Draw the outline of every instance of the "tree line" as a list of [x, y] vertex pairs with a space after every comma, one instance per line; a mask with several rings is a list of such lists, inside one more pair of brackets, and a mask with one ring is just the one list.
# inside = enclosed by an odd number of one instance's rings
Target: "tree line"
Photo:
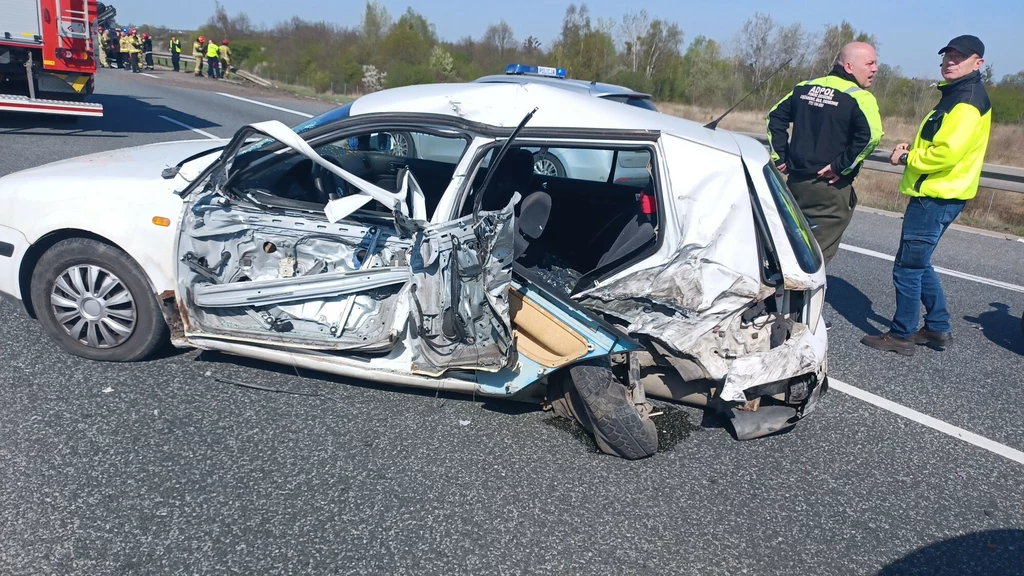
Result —
[[[786, 23], [760, 12], [752, 14], [730, 40], [722, 43], [700, 34], [686, 44], [683, 28], [676, 22], [652, 16], [645, 10], [626, 12], [619, 21], [592, 17], [587, 4], [570, 4], [566, 10], [559, 35], [548, 46], [532, 35], [521, 36], [504, 19], [487, 27], [482, 34], [451, 41], [439, 38], [434, 25], [410, 7], [396, 19], [378, 0], [367, 1], [361, 23], [353, 28], [295, 18], [269, 27], [256, 27], [244, 11], [231, 15], [218, 3], [208, 22], [193, 34], [215, 39], [230, 38], [234, 65], [261, 75], [311, 87], [318, 92], [364, 93], [391, 87], [443, 81], [470, 81], [486, 74], [501, 73], [507, 63], [517, 62], [566, 68], [569, 77], [621, 84], [652, 95], [656, 101], [685, 103], [718, 109], [739, 99], [761, 83], [765, 84], [741, 106], [748, 109], [766, 110], [798, 81], [829, 73], [843, 44], [855, 40], [873, 43], [884, 63], [884, 48], [869, 31], [857, 30], [845, 20], [813, 31], [798, 23]], [[905, 77], [899, 66], [881, 63], [872, 88], [884, 116], [919, 118], [936, 102], [935, 79]], [[982, 71], [992, 101], [995, 122], [1024, 124], [1024, 71], [1005, 75], [997, 82], [991, 64]], [[152, 29], [151, 35], [159, 39], [167, 35], [166, 29]]]

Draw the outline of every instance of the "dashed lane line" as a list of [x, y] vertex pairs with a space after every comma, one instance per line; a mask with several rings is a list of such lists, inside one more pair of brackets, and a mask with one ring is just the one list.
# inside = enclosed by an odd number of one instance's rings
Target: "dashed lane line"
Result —
[[225, 93], [216, 93], [221, 96], [245, 102], [288, 113], [307, 118], [313, 118], [313, 115], [298, 111], [270, 104], [246, 98]]
[[166, 116], [159, 116], [160, 118], [201, 135], [210, 139], [218, 140], [222, 139], [212, 134], [196, 128], [190, 126], [184, 123]]

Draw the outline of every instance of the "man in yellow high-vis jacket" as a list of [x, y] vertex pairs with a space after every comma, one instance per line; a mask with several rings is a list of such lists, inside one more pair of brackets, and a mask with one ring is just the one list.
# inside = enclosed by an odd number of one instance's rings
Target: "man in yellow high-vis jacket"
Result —
[[[991, 104], [979, 71], [984, 64], [984, 45], [978, 37], [966, 35], [955, 38], [940, 50], [943, 81], [937, 85], [943, 97], [921, 124], [912, 146], [904, 143], [897, 146], [890, 159], [891, 164], [906, 166], [898, 189], [910, 198], [903, 221], [900, 247], [894, 261], [893, 276], [897, 307], [888, 333], [876, 336], [865, 336], [861, 342], [875, 349], [912, 355], [916, 345], [946, 346], [951, 340], [950, 316], [940, 282], [930, 262], [931, 255], [947, 228], [963, 210], [967, 201], [975, 197], [987, 149], [991, 124]], [[918, 329], [921, 303], [925, 305], [924, 328]]]
[[206, 49], [206, 55], [208, 63], [208, 76], [216, 80], [219, 76], [219, 49], [213, 40], [210, 40]]

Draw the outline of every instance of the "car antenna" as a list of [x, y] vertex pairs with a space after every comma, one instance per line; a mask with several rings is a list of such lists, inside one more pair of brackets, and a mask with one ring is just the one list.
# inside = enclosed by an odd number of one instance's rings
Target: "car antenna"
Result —
[[713, 130], [716, 130], [719, 122], [723, 119], [751, 95], [758, 90], [769, 80], [788, 65], [792, 61], [792, 57], [785, 62], [774, 72], [762, 81], [759, 85], [749, 92], [740, 100], [719, 117], [703, 127]]
[[507, 151], [520, 132], [537, 111], [536, 107], [524, 117], [495, 155], [494, 159], [488, 170], [487, 174], [474, 200], [473, 212], [475, 222], [482, 207], [482, 202], [499, 164], [504, 157]]

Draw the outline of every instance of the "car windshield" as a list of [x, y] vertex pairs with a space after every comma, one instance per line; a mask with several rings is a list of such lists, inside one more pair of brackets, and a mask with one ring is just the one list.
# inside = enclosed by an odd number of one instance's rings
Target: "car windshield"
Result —
[[[295, 133], [301, 135], [315, 128], [345, 119], [350, 116], [352, 102], [324, 113], [291, 128]], [[247, 166], [263, 155], [256, 153], [275, 141], [271, 138], [263, 138], [241, 149], [235, 157], [235, 167]]]
[[810, 226], [785, 183], [781, 174], [771, 162], [763, 167], [763, 172], [786, 231], [787, 236], [800, 266], [804, 272], [814, 273], [822, 266], [822, 256], [819, 248], [813, 236]]

